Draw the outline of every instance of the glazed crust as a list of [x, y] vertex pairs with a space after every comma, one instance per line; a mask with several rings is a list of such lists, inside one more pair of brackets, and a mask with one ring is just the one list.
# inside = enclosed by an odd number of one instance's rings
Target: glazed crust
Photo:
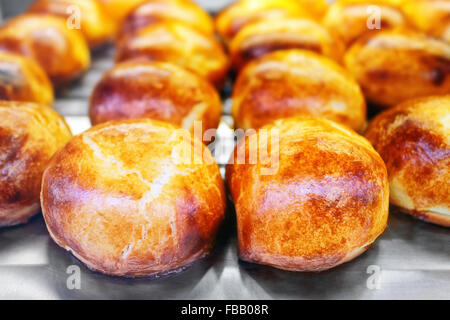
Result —
[[39, 196], [43, 171], [53, 154], [67, 142], [71, 136], [70, 130], [62, 117], [48, 107], [20, 102], [11, 102], [1, 101], [0, 107], [0, 227], [11, 226], [27, 222], [29, 218], [39, 212]]
[[331, 60], [309, 51], [303, 50], [287, 50], [272, 53], [250, 63], [240, 73], [233, 90], [233, 104], [232, 113], [238, 127], [244, 129], [257, 128], [281, 118], [299, 115], [312, 115], [327, 118], [346, 125], [355, 130], [361, 130], [365, 124], [366, 114], [365, 102], [359, 86], [345, 70]]
[[131, 13], [133, 9], [146, 2], [162, 2], [162, 1], [166, 2], [170, 1], [171, 2], [178, 2], [184, 0], [98, 0], [105, 8], [107, 13], [116, 23], [119, 27], [122, 24], [127, 15]]
[[200, 32], [210, 35], [214, 35], [214, 23], [210, 15], [196, 4], [189, 1], [150, 1], [143, 4], [134, 9], [127, 17], [122, 25], [119, 38], [132, 35], [138, 31], [152, 24], [170, 21], [176, 21], [184, 23]]
[[54, 98], [53, 87], [45, 72], [33, 60], [11, 53], [0, 51], [0, 100], [13, 101], [32, 102], [48, 106], [52, 105]]
[[91, 121], [93, 125], [108, 121], [147, 117], [172, 123], [194, 133], [194, 121], [202, 121], [202, 133], [209, 129], [216, 129], [219, 125], [222, 109], [220, 97], [214, 87], [204, 79], [197, 75], [171, 64], [159, 62], [126, 62], [119, 65], [104, 75], [103, 79], [98, 83], [91, 98], [90, 113]]
[[377, 6], [380, 10], [380, 25], [381, 30], [388, 30], [395, 28], [408, 26], [406, 19], [400, 7], [404, 0], [338, 0], [331, 5], [323, 21], [323, 25], [330, 30], [345, 43], [346, 46], [350, 46], [354, 42], [363, 36], [380, 31], [376, 28], [368, 29], [368, 22], [375, 23], [375, 11], [370, 11], [372, 6]]
[[85, 40], [79, 31], [67, 28], [65, 19], [60, 18], [49, 15], [25, 14], [11, 20], [0, 28], [0, 50], [4, 50], [9, 51], [23, 55], [35, 60], [46, 72], [52, 81], [56, 84], [67, 82], [77, 77], [89, 68], [90, 62], [90, 56], [89, 49]]
[[[277, 268], [294, 271], [323, 271], [353, 259], [367, 249], [385, 229], [387, 223], [389, 202], [389, 188], [386, 168], [381, 158], [364, 138], [331, 121], [318, 118], [288, 118], [262, 128], [268, 132], [277, 133], [279, 138], [274, 140], [275, 135], [271, 135], [271, 139], [262, 138], [262, 132], [255, 133], [239, 142], [226, 171], [228, 186], [235, 205], [237, 217], [239, 251], [241, 259], [251, 262], [273, 266]], [[255, 163], [250, 161], [251, 154], [262, 154]], [[247, 161], [245, 165], [239, 158], [245, 152]], [[258, 138], [258, 143], [248, 143], [252, 140], [255, 134]]]
[[303, 17], [307, 18], [318, 19], [323, 15], [327, 8], [326, 0], [302, 0], [298, 1], [286, 0], [242, 0], [235, 2], [218, 14], [215, 20], [216, 31], [226, 43], [229, 43], [238, 32], [245, 26], [252, 23], [262, 21], [269, 21], [276, 18], [283, 19], [289, 17]]
[[72, 10], [73, 6], [78, 6], [80, 17], [80, 30], [87, 41], [90, 47], [94, 48], [99, 46], [112, 39], [116, 31], [115, 28], [116, 28], [115, 24], [106, 12], [104, 7], [96, 0], [39, 0], [35, 2], [28, 8], [28, 12], [39, 14], [49, 14], [69, 19], [69, 22], [76, 24], [75, 18], [78, 13]]
[[406, 102], [396, 107], [379, 114], [371, 123], [366, 133], [366, 137], [368, 138], [385, 161], [388, 170], [391, 190], [391, 203], [397, 206], [402, 210], [426, 221], [450, 227], [450, 102], [450, 96], [422, 98]]
[[360, 84], [367, 99], [382, 108], [388, 108], [410, 99], [433, 95], [442, 95], [450, 92], [450, 45], [442, 41], [436, 40], [419, 33], [398, 30], [383, 31], [357, 41], [346, 54], [344, 59], [346, 67], [354, 76]]
[[407, 1], [402, 7], [402, 9], [409, 22], [417, 29], [430, 35], [436, 37], [441, 38], [450, 44], [450, 3], [447, 1], [441, 1], [435, 0], [431, 1], [427, 0], [415, 0], [413, 1]]
[[[212, 246], [219, 226], [224, 217], [225, 207], [225, 195], [223, 181], [217, 165], [208, 149], [189, 133], [170, 124], [148, 119], [135, 119], [98, 125], [71, 140], [66, 147], [56, 154], [44, 173], [41, 196], [42, 210], [49, 232], [58, 245], [71, 252], [90, 268], [109, 275], [135, 277], [164, 273], [186, 266], [207, 254]], [[191, 161], [193, 145], [195, 161]]]
[[286, 49], [306, 49], [329, 57], [338, 61], [342, 58], [344, 51], [344, 45], [340, 41], [336, 41], [326, 29], [313, 20], [301, 18], [288, 18], [284, 19], [272, 20], [268, 23], [265, 21], [253, 23], [241, 29], [239, 33], [234, 37], [230, 44], [230, 53], [234, 68], [239, 70], [250, 61], [263, 56], [274, 51]]
[[215, 85], [220, 87], [223, 83], [229, 67], [229, 61], [221, 45], [214, 37], [203, 34], [181, 23], [173, 21], [151, 25], [141, 30], [134, 36], [126, 38], [118, 43], [116, 61], [121, 62], [129, 60], [146, 61], [161, 61], [176, 64], [200, 75]]

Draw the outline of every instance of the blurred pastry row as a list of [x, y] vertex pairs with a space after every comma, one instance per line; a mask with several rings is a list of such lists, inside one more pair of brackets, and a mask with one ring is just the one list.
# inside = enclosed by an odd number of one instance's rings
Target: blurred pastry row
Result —
[[[450, 84], [449, 1], [371, 1], [341, 0], [329, 5], [321, 0], [238, 0], [213, 18], [191, 0], [37, 0], [24, 15], [12, 19], [0, 28], [0, 94], [3, 101], [0, 106], [0, 226], [23, 224], [41, 209], [50, 234], [57, 244], [74, 254], [91, 269], [112, 275], [135, 277], [165, 273], [185, 267], [209, 253], [226, 211], [226, 187], [210, 150], [214, 142], [209, 130], [218, 128], [222, 112], [221, 93], [227, 83], [232, 83], [232, 113], [236, 128], [246, 130], [231, 156], [226, 169], [226, 184], [236, 210], [239, 256], [244, 260], [294, 271], [324, 271], [353, 259], [371, 247], [387, 226], [389, 203], [420, 219], [443, 226], [450, 226]], [[112, 41], [116, 48], [116, 64], [95, 86], [90, 101], [89, 116], [94, 127], [73, 139], [63, 118], [49, 108], [53, 100], [53, 89], [66, 85], [89, 69], [90, 52]], [[379, 114], [369, 121], [367, 114]]]

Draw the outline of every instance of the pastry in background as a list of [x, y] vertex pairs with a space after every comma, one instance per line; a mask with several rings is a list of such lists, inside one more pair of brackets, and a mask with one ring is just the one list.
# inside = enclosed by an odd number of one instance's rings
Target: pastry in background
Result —
[[150, 1], [148, 0], [98, 0], [104, 7], [107, 13], [115, 22], [118, 27], [120, 26], [127, 15], [132, 12], [132, 10], [141, 4]]
[[77, 30], [72, 30], [67, 27], [65, 19], [50, 15], [24, 14], [16, 17], [9, 21], [0, 28], [0, 50], [13, 52], [35, 60], [46, 72], [54, 84], [63, 84], [78, 77], [90, 67], [90, 54], [88, 46], [82, 34]]
[[214, 23], [209, 14], [196, 4], [190, 1], [163, 1], [159, 0], [146, 2], [134, 9], [127, 17], [123, 23], [119, 34], [119, 38], [132, 35], [138, 31], [152, 24], [169, 21], [175, 21], [183, 23], [199, 31], [209, 35], [214, 35]]
[[406, 1], [402, 7], [402, 9], [408, 20], [415, 28], [430, 35], [444, 40], [450, 44], [450, 1], [426, 0], [414, 0], [412, 1]]
[[344, 58], [346, 67], [353, 75], [359, 83], [367, 99], [379, 107], [388, 108], [410, 99], [432, 95], [441, 95], [450, 93], [450, 44], [413, 31], [392, 30], [380, 32], [368, 37], [362, 38], [349, 49]]
[[56, 151], [64, 146], [71, 137], [71, 132], [64, 119], [49, 107], [29, 103], [0, 101], [0, 227], [12, 226], [27, 222], [30, 218], [40, 212], [39, 198], [41, 187], [42, 174], [50, 159]]
[[151, 25], [141, 30], [135, 35], [124, 39], [118, 43], [116, 61], [121, 62], [129, 60], [140, 61], [160, 61], [172, 63], [194, 72], [200, 75], [218, 87], [223, 84], [229, 68], [229, 62], [222, 46], [213, 36], [206, 35], [178, 22], [167, 22]]
[[208, 254], [213, 246], [218, 229], [224, 217], [226, 200], [223, 180], [218, 167], [209, 150], [187, 131], [166, 123], [148, 119], [136, 119], [119, 122], [111, 122], [94, 127], [71, 140], [66, 147], [56, 154], [44, 173], [41, 197], [43, 214], [51, 236], [59, 246], [71, 252], [91, 269], [113, 276], [138, 277], [169, 273], [189, 265]]
[[450, 96], [435, 96], [411, 100], [403, 103], [380, 114], [370, 123], [366, 136], [381, 155], [387, 166], [390, 184], [390, 201], [403, 211], [428, 222], [450, 227]]
[[[227, 167], [226, 173], [228, 186], [236, 207], [239, 252], [240, 258], [246, 261], [292, 271], [324, 271], [353, 259], [368, 249], [386, 228], [389, 208], [389, 188], [386, 166], [381, 158], [366, 139], [336, 123], [321, 118], [290, 118], [277, 121], [240, 141]], [[251, 162], [250, 158], [256, 156], [259, 160]]]
[[310, 19], [294, 18], [287, 18], [268, 21], [262, 21], [250, 24], [241, 29], [231, 42], [229, 48], [232, 62], [235, 69], [239, 70], [250, 61], [263, 56], [274, 51], [286, 49], [306, 49], [329, 57], [339, 62], [344, 53], [345, 48], [342, 42], [335, 40], [325, 27]]
[[406, 1], [404, 0], [338, 0], [331, 5], [322, 23], [348, 46], [366, 34], [371, 34], [380, 30], [387, 30], [399, 27], [403, 27], [407, 26], [407, 22], [399, 5]]
[[53, 102], [54, 98], [53, 88], [51, 83], [46, 74], [39, 65], [32, 60], [16, 54], [0, 51], [0, 100], [30, 102], [34, 102], [42, 105], [51, 106]]
[[325, 0], [304, 0], [300, 1], [284, 0], [241, 0], [233, 3], [228, 7], [223, 10], [216, 16], [215, 23], [217, 32], [227, 44], [232, 40], [232, 39], [242, 28], [248, 24], [261, 21], [269, 22], [275, 19], [284, 19], [290, 17], [301, 17], [306, 18], [319, 19], [327, 9], [327, 5]]
[[309, 115], [326, 118], [343, 124], [357, 131], [362, 131], [366, 121], [366, 105], [361, 90], [356, 82], [349, 73], [332, 60], [309, 51], [303, 50], [285, 50], [269, 54], [248, 64], [241, 72], [238, 77], [233, 90], [233, 97], [232, 114], [238, 127], [244, 129], [259, 128], [278, 119], [301, 115]]
[[[222, 112], [222, 103], [216, 90], [208, 81], [197, 75], [175, 65], [159, 62], [136, 63], [132, 62], [125, 62], [117, 66], [105, 74], [95, 88], [91, 98], [90, 109], [90, 115], [91, 121], [94, 125], [108, 121], [135, 118], [149, 118], [172, 123], [194, 133], [194, 122], [198, 120], [203, 135], [207, 129], [217, 129]], [[202, 135], [197, 138], [202, 139]]]
[[115, 24], [111, 18], [106, 12], [104, 7], [96, 0], [37, 0], [28, 8], [28, 12], [39, 14], [49, 14], [65, 18], [68, 25], [72, 28], [79, 29], [84, 36], [91, 48], [97, 47], [111, 40], [114, 36], [116, 32], [115, 28]]

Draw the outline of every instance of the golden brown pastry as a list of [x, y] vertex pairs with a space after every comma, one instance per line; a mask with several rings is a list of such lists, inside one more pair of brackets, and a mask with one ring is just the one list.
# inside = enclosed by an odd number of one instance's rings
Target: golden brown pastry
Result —
[[[271, 125], [266, 126], [260, 131], [240, 141], [227, 167], [227, 182], [235, 205], [237, 217], [239, 254], [242, 260], [292, 271], [323, 271], [353, 259], [365, 251], [385, 229], [387, 223], [389, 202], [389, 187], [385, 164], [367, 140], [334, 122], [318, 118], [289, 118], [280, 120]], [[250, 162], [251, 157], [259, 154], [258, 161]]]
[[135, 119], [103, 124], [95, 127], [74, 138], [54, 157], [44, 173], [41, 197], [43, 214], [50, 234], [57, 244], [71, 252], [90, 268], [109, 275], [134, 277], [165, 273], [184, 267], [205, 256], [213, 245], [218, 228], [224, 216], [225, 206], [225, 195], [223, 181], [217, 165], [208, 149], [187, 131], [166, 123], [148, 119]]
[[252, 62], [240, 73], [233, 90], [233, 99], [232, 114], [238, 127], [244, 129], [259, 128], [278, 119], [299, 115], [310, 115], [327, 118], [344, 124], [355, 130], [362, 130], [366, 120], [366, 107], [364, 98], [358, 85], [350, 75], [334, 61], [309, 51], [303, 50], [288, 50], [274, 52]]
[[301, 18], [272, 19], [269, 24], [266, 20], [250, 24], [241, 29], [239, 33], [234, 37], [229, 46], [231, 59], [235, 68], [239, 70], [250, 61], [263, 56], [274, 51], [286, 49], [306, 49], [329, 57], [339, 61], [342, 57], [344, 53], [344, 46], [342, 42], [335, 40], [325, 28], [313, 20]]
[[450, 3], [448, 0], [444, 1], [432, 0], [413, 0], [411, 1], [406, 1], [402, 8], [404, 13], [411, 24], [419, 30], [435, 37], [441, 38], [450, 43]]
[[118, 44], [116, 60], [118, 62], [129, 60], [150, 61], [160, 61], [173, 63], [192, 71], [202, 76], [215, 85], [220, 86], [224, 82], [229, 66], [229, 61], [220, 43], [212, 36], [206, 35], [195, 30], [179, 22], [167, 22], [151, 25], [141, 30], [134, 36], [126, 38]]
[[[115, 21], [118, 26], [122, 23], [126, 16], [135, 8], [141, 4], [150, 1], [148, 0], [97, 0], [102, 4], [106, 10], [107, 14]], [[164, 0], [162, 1], [168, 1]]]
[[[194, 133], [194, 121], [201, 121], [202, 134], [209, 129], [216, 129], [220, 121], [222, 106], [220, 98], [215, 88], [203, 78], [180, 67], [171, 64], [159, 62], [150, 62], [144, 63], [126, 62], [119, 65], [104, 75], [103, 79], [98, 83], [91, 97], [90, 112], [91, 121], [94, 125], [108, 121], [135, 118], [148, 118], [170, 122]], [[201, 135], [197, 138], [202, 139]]]
[[[407, 26], [407, 22], [399, 5], [406, 0], [338, 0], [331, 5], [323, 21], [324, 26], [333, 32], [348, 46], [361, 37], [367, 34], [371, 34], [380, 30], [387, 30], [398, 27], [403, 27]], [[375, 24], [379, 22], [378, 26]]]
[[70, 139], [71, 132], [61, 116], [48, 107], [29, 103], [0, 101], [0, 227], [12, 226], [27, 222], [31, 217], [39, 212], [39, 197], [41, 186], [42, 174], [52, 155]]
[[169, 21], [175, 21], [183, 23], [199, 31], [209, 35], [214, 35], [214, 24], [212, 19], [209, 14], [192, 1], [168, 1], [160, 0], [146, 2], [133, 10], [126, 18], [121, 28], [120, 37], [128, 36], [134, 34], [139, 30], [144, 28], [152, 24]]
[[31, 102], [49, 106], [52, 105], [54, 97], [52, 85], [45, 72], [33, 60], [11, 53], [0, 51], [0, 100], [14, 101]]
[[89, 49], [86, 42], [81, 33], [77, 30], [72, 30], [67, 27], [65, 19], [60, 18], [49, 15], [26, 14], [14, 18], [0, 28], [0, 50], [11, 51], [33, 59], [42, 67], [53, 82], [57, 84], [66, 82], [77, 77], [85, 71], [90, 66], [90, 56]]
[[370, 37], [364, 38], [354, 44], [344, 57], [346, 67], [358, 81], [367, 99], [381, 107], [387, 108], [412, 98], [450, 93], [450, 45], [442, 41], [430, 38], [422, 34], [409, 31], [393, 30], [380, 32]]
[[68, 23], [75, 28], [79, 27], [81, 32], [87, 41], [90, 47], [97, 47], [112, 39], [115, 33], [115, 25], [111, 18], [106, 12], [105, 8], [96, 0], [37, 0], [28, 8], [28, 12], [40, 14], [49, 14], [65, 18]]
[[270, 21], [276, 18], [283, 19], [289, 17], [295, 17], [318, 18], [326, 11], [327, 5], [325, 0], [302, 0], [298, 1], [286, 0], [243, 0], [235, 2], [218, 14], [215, 20], [216, 30], [221, 37], [228, 43], [245, 25], [260, 21]]
[[403, 211], [428, 222], [450, 227], [450, 96], [436, 96], [411, 100], [403, 103], [378, 115], [371, 123], [365, 135], [369, 139], [386, 163], [389, 175], [390, 187], [390, 201]]

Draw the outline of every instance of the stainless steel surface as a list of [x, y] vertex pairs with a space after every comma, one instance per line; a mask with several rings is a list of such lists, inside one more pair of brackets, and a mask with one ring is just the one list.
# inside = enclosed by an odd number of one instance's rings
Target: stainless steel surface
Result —
[[[211, 255], [181, 273], [156, 279], [123, 279], [109, 277], [90, 271], [64, 250], [56, 246], [50, 238], [41, 217], [37, 217], [30, 223], [24, 226], [0, 230], [0, 299], [6, 299], [450, 299], [450, 237], [447, 229], [416, 221], [405, 215], [391, 214], [388, 228], [373, 248], [355, 260], [328, 272], [316, 274], [298, 274], [240, 262], [237, 257], [235, 227], [230, 209], [228, 220], [221, 232], [216, 247]], [[69, 276], [66, 272], [71, 265], [79, 265], [81, 272], [81, 290], [69, 290], [66, 284]], [[371, 280], [372, 274], [367, 273], [373, 266], [380, 269], [378, 290]]]
[[[237, 257], [234, 213], [230, 204], [226, 222], [220, 233], [216, 247], [211, 255], [180, 273], [156, 279], [123, 279], [109, 277], [90, 271], [71, 255], [53, 243], [48, 234], [42, 217], [38, 216], [27, 225], [0, 230], [0, 299], [450, 299], [450, 230], [414, 220], [406, 215], [391, 213], [388, 229], [370, 250], [355, 260], [328, 272], [316, 274], [301, 274], [277, 270], [272, 268], [240, 262]], [[91, 70], [71, 88], [60, 94], [54, 106], [57, 111], [64, 115], [76, 134], [90, 127], [87, 115], [88, 99], [93, 88], [104, 72], [112, 66], [113, 49], [109, 49], [95, 55]], [[79, 267], [81, 289], [70, 290], [66, 284], [71, 275], [66, 272], [74, 265]], [[229, 113], [229, 100], [225, 103], [223, 123], [220, 132], [227, 133], [225, 124], [232, 122]], [[222, 163], [230, 150], [228, 146], [220, 157]]]

